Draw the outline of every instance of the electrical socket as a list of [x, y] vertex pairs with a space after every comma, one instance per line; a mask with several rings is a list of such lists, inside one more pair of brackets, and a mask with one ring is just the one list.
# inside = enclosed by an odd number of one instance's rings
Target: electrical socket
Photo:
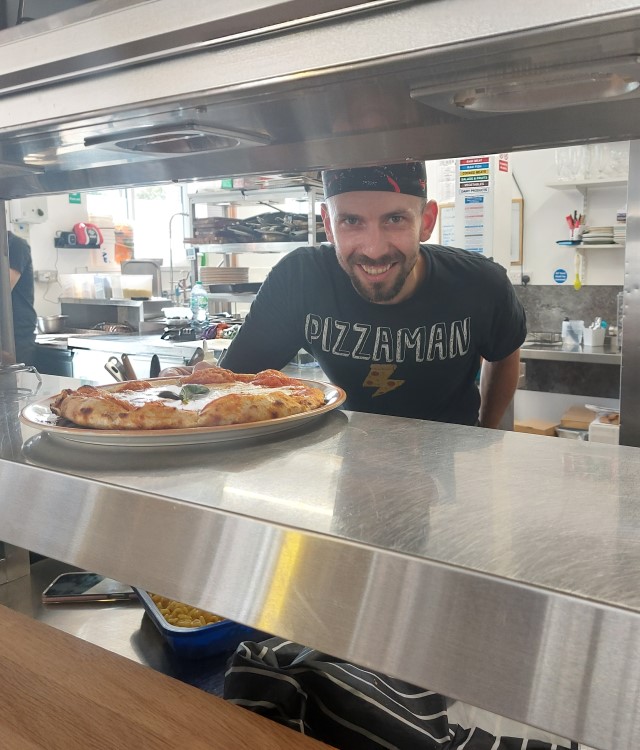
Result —
[[58, 278], [58, 274], [56, 270], [40, 270], [35, 272], [35, 280], [39, 282], [48, 283], [55, 282]]
[[521, 285], [523, 282], [523, 277], [525, 277], [525, 283], [527, 284], [531, 282], [531, 274], [529, 271], [518, 269], [509, 269], [507, 273], [510, 280], [514, 285]]

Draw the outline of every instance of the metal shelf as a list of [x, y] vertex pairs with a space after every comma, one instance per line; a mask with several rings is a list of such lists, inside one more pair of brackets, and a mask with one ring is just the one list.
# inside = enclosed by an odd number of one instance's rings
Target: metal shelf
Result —
[[304, 241], [296, 242], [264, 243], [243, 243], [221, 244], [202, 244], [198, 243], [197, 238], [189, 238], [184, 240], [186, 243], [199, 248], [202, 252], [224, 254], [247, 253], [287, 253], [308, 243]]
[[197, 238], [185, 238], [184, 243], [198, 248], [202, 251], [221, 254], [251, 253], [287, 253], [298, 247], [316, 244], [316, 204], [323, 199], [322, 185], [301, 184], [282, 187], [275, 186], [264, 189], [238, 189], [197, 193], [189, 197], [190, 213], [193, 228], [195, 219], [195, 206], [203, 204], [228, 207], [235, 206], [257, 206], [282, 202], [287, 199], [299, 200], [305, 207], [309, 229], [306, 237], [300, 240], [270, 243], [266, 242], [217, 244], [200, 243]]
[[249, 303], [253, 301], [256, 297], [256, 293], [206, 293], [209, 300], [221, 302], [231, 302], [240, 303], [244, 302]]
[[[278, 436], [204, 446], [159, 446], [151, 450], [120, 449], [84, 446], [44, 438], [23, 426], [24, 445], [15, 460], [0, 459], [0, 486], [21, 490], [0, 493], [0, 524], [5, 541], [193, 604], [486, 709], [605, 750], [632, 750], [640, 733], [640, 715], [635, 692], [640, 671], [640, 596], [635, 573], [640, 567], [640, 518], [635, 489], [640, 483], [640, 457], [635, 449], [337, 410], [306, 428]], [[75, 382], [46, 377], [45, 396]]]
[[274, 186], [263, 188], [243, 188], [227, 189], [219, 191], [206, 191], [190, 194], [189, 199], [190, 203], [216, 205], [231, 205], [236, 206], [259, 205], [263, 202], [276, 202], [284, 199], [297, 200], [301, 202], [308, 202], [311, 192], [316, 199], [322, 200], [323, 196], [322, 183], [313, 184], [302, 182], [299, 184], [280, 187]]

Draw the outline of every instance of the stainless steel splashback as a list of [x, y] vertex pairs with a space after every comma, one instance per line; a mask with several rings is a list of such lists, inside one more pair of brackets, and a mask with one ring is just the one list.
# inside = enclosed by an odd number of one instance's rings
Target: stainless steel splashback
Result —
[[[204, 0], [184, 0], [178, 15], [172, 0], [151, 0], [136, 3], [101, 0], [67, 12], [0, 33], [0, 197], [11, 198], [32, 194], [232, 175], [312, 171], [330, 165], [501, 152], [592, 140], [632, 139], [640, 136], [639, 66], [636, 53], [640, 46], [640, 4], [618, 0], [565, 1], [539, 0], [534, 15], [522, 4], [467, 0], [322, 2], [322, 13], [309, 0], [245, 0], [232, 5]], [[514, 91], [531, 111], [480, 111], [472, 107], [516, 109]], [[478, 92], [497, 94], [487, 105]]]

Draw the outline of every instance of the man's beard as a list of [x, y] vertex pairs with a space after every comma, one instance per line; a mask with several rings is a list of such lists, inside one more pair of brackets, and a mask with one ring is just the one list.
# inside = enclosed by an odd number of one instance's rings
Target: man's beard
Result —
[[[394, 299], [401, 291], [406, 281], [416, 264], [418, 255], [413, 258], [408, 258], [403, 255], [399, 254], [393, 256], [389, 255], [381, 257], [375, 262], [371, 261], [366, 255], [357, 255], [345, 260], [339, 258], [339, 262], [344, 271], [348, 274], [353, 286], [360, 296], [372, 303], [387, 303]], [[387, 282], [365, 281], [353, 268], [360, 265], [369, 266], [385, 266], [394, 262], [397, 276], [392, 283]]]

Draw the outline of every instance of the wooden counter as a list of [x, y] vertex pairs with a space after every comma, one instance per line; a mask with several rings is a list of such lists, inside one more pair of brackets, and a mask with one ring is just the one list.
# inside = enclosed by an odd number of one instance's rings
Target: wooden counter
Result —
[[0, 746], [9, 750], [105, 750], [179, 748], [229, 750], [255, 749], [266, 750], [320, 750], [327, 746], [213, 696], [8, 609], [0, 605], [0, 698], [3, 710], [0, 715]]

